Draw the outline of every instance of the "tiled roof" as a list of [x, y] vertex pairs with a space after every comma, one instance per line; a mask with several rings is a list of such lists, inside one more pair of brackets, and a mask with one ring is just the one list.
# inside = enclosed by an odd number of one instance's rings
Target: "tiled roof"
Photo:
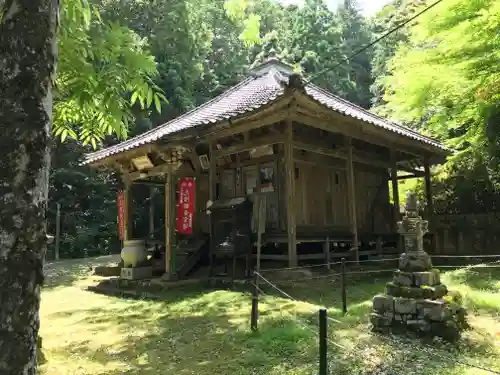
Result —
[[[234, 118], [253, 111], [280, 98], [284, 95], [288, 79], [285, 72], [279, 72], [271, 67], [267, 72], [257, 76], [252, 76], [210, 101], [172, 120], [149, 131], [116, 145], [86, 155], [83, 164], [89, 164], [118, 153], [138, 147], [145, 144], [149, 144], [170, 134], [195, 127]], [[314, 85], [308, 83], [305, 87], [305, 94], [314, 100], [333, 110], [348, 116], [367, 122], [391, 132], [414, 139], [442, 150], [447, 150], [441, 143], [431, 138], [422, 135], [406, 127], [393, 123], [373, 114]]]
[[425, 143], [443, 150], [448, 150], [442, 143], [432, 138], [423, 135], [407, 127], [400, 125], [378, 116], [354, 104], [332, 94], [314, 85], [310, 84], [305, 87], [305, 89], [307, 94], [313, 99], [331, 109], [343, 114], [372, 124], [387, 130]]
[[242, 82], [208, 102], [166, 123], [135, 137], [110, 147], [86, 155], [83, 165], [95, 162], [109, 156], [147, 144], [151, 143], [170, 134], [205, 124], [214, 123], [236, 117], [243, 114], [253, 111], [283, 95], [285, 84], [279, 81], [284, 78], [279, 74], [268, 73], [260, 77], [249, 77]]

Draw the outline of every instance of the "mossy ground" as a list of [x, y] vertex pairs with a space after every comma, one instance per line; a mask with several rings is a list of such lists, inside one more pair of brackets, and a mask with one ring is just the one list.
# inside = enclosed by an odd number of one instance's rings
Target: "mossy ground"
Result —
[[423, 346], [420, 341], [403, 338], [387, 338], [371, 335], [368, 321], [373, 294], [382, 293], [389, 278], [372, 278], [351, 282], [348, 287], [349, 313], [344, 317], [341, 312], [341, 298], [338, 281], [316, 280], [283, 288], [298, 300], [296, 302], [280, 297], [271, 289], [265, 288], [267, 295], [261, 298], [259, 332], [254, 333], [249, 330], [250, 310], [250, 294], [245, 291], [223, 290], [197, 290], [194, 286], [164, 293], [164, 301], [131, 300], [100, 295], [85, 291], [81, 287], [96, 281], [90, 274], [89, 261], [81, 260], [49, 265], [49, 276], [42, 296], [41, 323], [44, 351], [47, 361], [41, 368], [41, 374], [76, 375], [150, 374], [245, 375], [309, 375], [317, 373], [317, 311], [320, 306], [327, 306], [331, 317], [340, 320], [342, 324], [329, 322], [329, 336], [333, 344], [329, 346], [330, 367], [333, 374], [352, 374], [472, 375], [482, 372], [429, 354], [433, 352], [500, 370], [500, 269], [471, 268], [442, 273], [444, 283], [461, 293], [464, 305], [469, 309], [472, 330], [465, 332], [457, 346], [434, 341]]

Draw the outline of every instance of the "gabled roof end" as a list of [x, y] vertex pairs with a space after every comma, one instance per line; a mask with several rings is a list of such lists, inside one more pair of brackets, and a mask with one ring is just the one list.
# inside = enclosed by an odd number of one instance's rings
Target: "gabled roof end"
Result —
[[257, 65], [249, 70], [249, 75], [256, 76], [260, 76], [264, 75], [268, 73], [272, 70], [275, 70], [282, 74], [287, 76], [293, 74], [294, 74], [294, 67], [291, 65], [282, 61], [278, 58], [273, 56], [269, 58], [261, 64]]

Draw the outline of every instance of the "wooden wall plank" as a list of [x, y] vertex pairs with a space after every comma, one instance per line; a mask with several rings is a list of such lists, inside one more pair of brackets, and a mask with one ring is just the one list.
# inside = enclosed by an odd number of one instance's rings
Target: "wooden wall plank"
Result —
[[173, 249], [172, 244], [175, 231], [172, 224], [176, 222], [172, 218], [174, 202], [173, 201], [173, 195], [175, 188], [173, 178], [173, 174], [171, 171], [166, 174], [165, 191], [165, 273], [168, 278], [175, 271], [172, 269]]
[[295, 209], [294, 199], [295, 193], [295, 172], [293, 154], [293, 125], [291, 121], [288, 120], [285, 133], [286, 137], [284, 145], [284, 155], [285, 177], [286, 181], [285, 186], [287, 226], [288, 253], [289, 267], [297, 266], [296, 230]]
[[355, 183], [354, 175], [353, 156], [353, 149], [349, 138], [347, 143], [348, 151], [347, 167], [348, 197], [350, 208], [350, 225], [351, 231], [353, 238], [352, 250], [354, 250], [356, 254], [356, 260], [360, 261], [359, 260], [358, 235], [356, 202]]
[[396, 230], [397, 226], [397, 222], [400, 221], [400, 203], [399, 194], [398, 181], [397, 174], [398, 170], [395, 157], [393, 152], [391, 152], [391, 175], [392, 191], [394, 208], [393, 229]]
[[[216, 200], [216, 162], [214, 142], [209, 140], [209, 163], [210, 161], [209, 170], [209, 200], [213, 202]], [[209, 276], [212, 276], [213, 272], [213, 258], [215, 250], [214, 227], [212, 217], [213, 216], [209, 215], [209, 231], [210, 235], [209, 254], [209, 268], [210, 266]]]

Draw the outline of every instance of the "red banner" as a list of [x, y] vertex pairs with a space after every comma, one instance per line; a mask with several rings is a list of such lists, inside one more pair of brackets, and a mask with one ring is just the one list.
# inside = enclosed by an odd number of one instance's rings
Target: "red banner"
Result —
[[121, 189], [118, 193], [117, 199], [118, 213], [118, 227], [120, 241], [124, 239], [124, 235], [125, 215], [125, 200], [124, 193]]
[[177, 232], [185, 234], [193, 234], [193, 223], [195, 196], [195, 178], [191, 177], [185, 177], [180, 179], [179, 180], [179, 191], [177, 211]]

